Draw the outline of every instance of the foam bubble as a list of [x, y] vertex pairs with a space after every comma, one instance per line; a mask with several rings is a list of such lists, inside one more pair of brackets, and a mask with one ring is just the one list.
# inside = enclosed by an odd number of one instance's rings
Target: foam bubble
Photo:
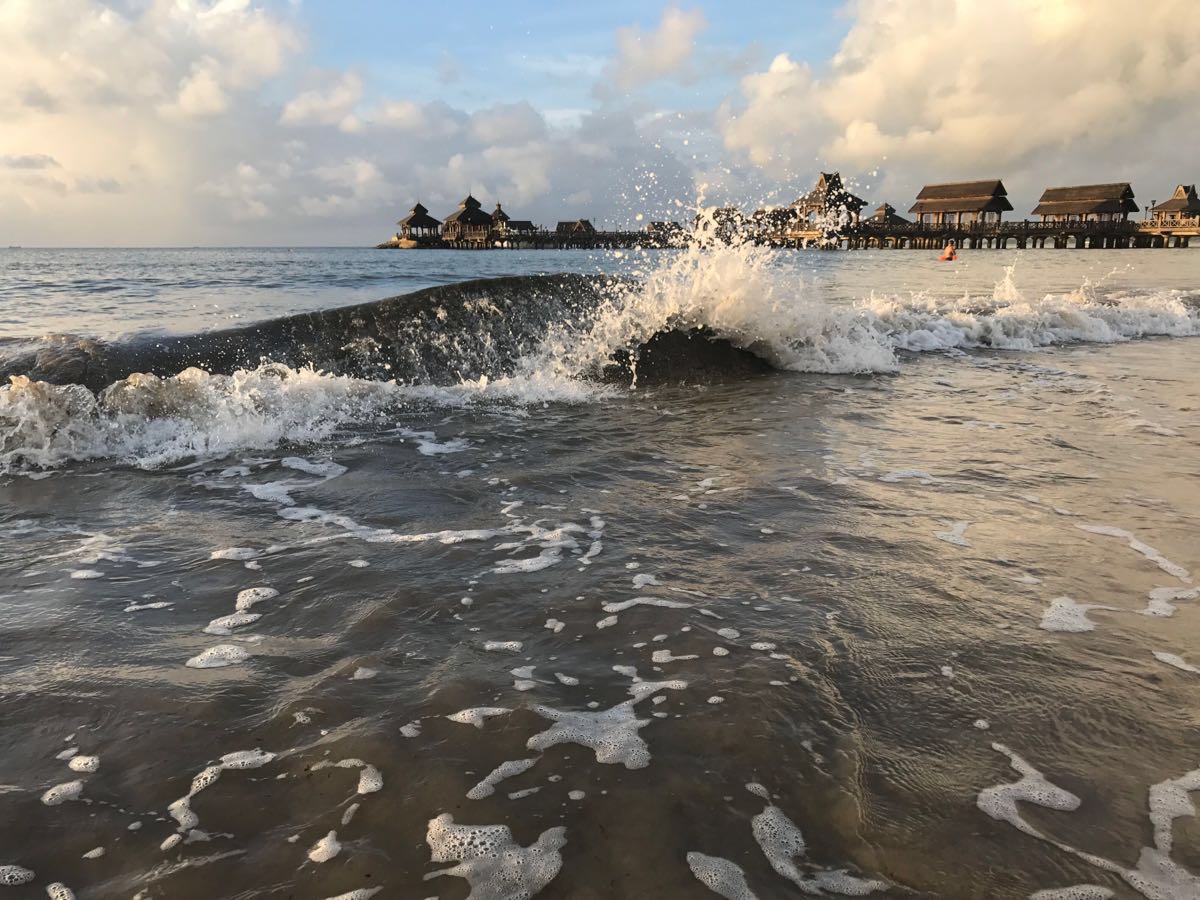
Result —
[[81, 569], [70, 572], [70, 578], [76, 580], [92, 580], [104, 577], [104, 573], [94, 569]]
[[69, 760], [68, 767], [73, 771], [80, 773], [94, 773], [99, 770], [100, 764], [100, 759], [96, 756], [89, 756], [82, 755], [75, 756]]
[[383, 890], [382, 886], [367, 888], [360, 888], [325, 899], [327, 900], [369, 900], [378, 893]]
[[757, 895], [752, 892], [746, 881], [744, 870], [730, 860], [693, 851], [687, 853], [686, 860], [693, 874], [705, 887], [728, 900], [757, 900]]
[[69, 888], [65, 885], [59, 882], [55, 882], [47, 885], [46, 890], [49, 900], [76, 900], [76, 894]]
[[100, 858], [105, 855], [105, 851], [103, 847], [97, 847], [82, 854], [82, 858], [91, 860]]
[[1154, 657], [1160, 661], [1183, 671], [1200, 674], [1200, 668], [1187, 663], [1183, 658], [1175, 654], [1161, 651], [1153, 651]]
[[533, 845], [525, 848], [516, 843], [509, 828], [501, 825], [483, 826], [456, 825], [450, 813], [444, 813], [428, 823], [427, 838], [433, 863], [459, 862], [451, 868], [425, 874], [425, 880], [445, 875], [465, 878], [471, 887], [470, 896], [476, 900], [515, 900], [532, 897], [552, 881], [561, 869], [562, 861], [559, 851], [566, 843], [566, 829], [560, 826], [545, 830]]
[[479, 729], [483, 729], [486, 718], [507, 714], [512, 709], [497, 707], [479, 707], [462, 710], [444, 717], [451, 721], [459, 723], [472, 725]]
[[1029, 900], [1108, 900], [1116, 895], [1113, 891], [1105, 887], [1089, 884], [1082, 884], [1061, 888], [1040, 890], [1031, 895]]
[[612, 613], [618, 613], [639, 605], [675, 609], [684, 609], [691, 608], [692, 604], [680, 601], [676, 601], [663, 598], [647, 597], [636, 597], [629, 600], [616, 602], [607, 602], [601, 605], [604, 611]]
[[1039, 627], [1045, 630], [1072, 633], [1086, 632], [1094, 630], [1096, 624], [1086, 614], [1092, 610], [1119, 611], [1115, 607], [1091, 604], [1081, 604], [1069, 597], [1054, 598], [1049, 607], [1044, 611]]
[[842, 870], [818, 870], [812, 878], [804, 877], [797, 866], [797, 862], [804, 859], [806, 852], [805, 840], [799, 829], [778, 807], [768, 804], [761, 813], [753, 817], [751, 824], [753, 836], [775, 871], [797, 885], [804, 893], [819, 894], [826, 889], [846, 895], [863, 896], [890, 887], [886, 882], [853, 876]]
[[580, 679], [573, 676], [566, 675], [562, 673], [556, 672], [554, 674], [557, 680], [564, 685], [569, 686], [576, 686], [580, 684]]
[[406, 724], [399, 729], [401, 735], [406, 738], [413, 738], [418, 737], [421, 733], [421, 726], [419, 720], [417, 720]]
[[1188, 570], [1164, 557], [1159, 551], [1141, 541], [1128, 531], [1111, 526], [1091, 524], [1077, 524], [1076, 528], [1089, 533], [1118, 538], [1126, 541], [1129, 547], [1154, 563], [1165, 572], [1187, 583], [1192, 582]]
[[485, 642], [483, 648], [485, 651], [498, 652], [505, 652], [520, 653], [523, 647], [523, 642], [517, 641], [498, 641], [490, 640]]
[[331, 830], [328, 834], [316, 842], [308, 852], [307, 856], [310, 861], [319, 864], [327, 862], [337, 856], [341, 849], [341, 845], [337, 838], [337, 831]]
[[568, 792], [569, 799], [576, 801], [580, 801], [586, 798], [586, 792], [579, 790], [572, 790]]
[[633, 698], [609, 709], [592, 712], [559, 710], [544, 706], [536, 706], [531, 709], [538, 715], [553, 722], [552, 727], [529, 738], [526, 744], [528, 749], [541, 752], [558, 744], [575, 743], [593, 750], [598, 764], [622, 764], [629, 769], [645, 768], [650, 763], [650, 750], [637, 732], [651, 721], [636, 718], [634, 705], [659, 690], [686, 688], [685, 681], [634, 684], [630, 690], [638, 689]]
[[233, 629], [256, 621], [261, 618], [261, 614], [245, 612], [235, 612], [235, 613], [214, 619], [204, 628], [204, 633], [220, 636], [227, 636], [231, 634]]
[[279, 591], [271, 587], [261, 586], [246, 589], [239, 592], [236, 598], [235, 607], [236, 611], [245, 611], [259, 603], [279, 596]]
[[677, 661], [684, 661], [700, 658], [695, 654], [675, 656], [669, 650], [656, 650], [652, 654], [652, 662], [657, 663], [667, 663]]
[[357, 667], [352, 676], [352, 680], [367, 680], [372, 679], [377, 676], [378, 670], [367, 667]]
[[1033, 836], [1041, 837], [1040, 832], [1022, 818], [1017, 805], [1018, 801], [1028, 802], [1051, 809], [1062, 811], [1072, 811], [1078, 808], [1081, 801], [1077, 796], [1049, 782], [1040, 772], [1003, 744], [993, 743], [992, 748], [1008, 757], [1012, 768], [1022, 776], [1018, 782], [986, 788], [977, 795], [977, 807], [992, 818], [1007, 822], [1022, 831]]
[[973, 523], [962, 521], [951, 523], [946, 531], [935, 532], [935, 537], [944, 542], [963, 547], [971, 547], [970, 542], [966, 539], [965, 534], [966, 530]]
[[561, 632], [565, 626], [565, 623], [555, 618], [551, 618], [546, 621], [544, 627], [547, 629], [555, 633]]
[[0, 885], [9, 886], [19, 886], [29, 883], [34, 880], [36, 876], [35, 872], [17, 865], [8, 864], [6, 865], [0, 865]]
[[206, 649], [196, 656], [187, 660], [185, 664], [188, 667], [202, 669], [226, 667], [243, 663], [250, 658], [250, 654], [243, 648], [235, 645], [223, 644]]
[[42, 803], [48, 806], [56, 806], [65, 802], [78, 800], [82, 796], [83, 784], [81, 779], [57, 785], [47, 790], [41, 797]]
[[611, 615], [596, 622], [596, 629], [604, 629], [610, 627], [618, 622], [618, 616], [614, 615]]

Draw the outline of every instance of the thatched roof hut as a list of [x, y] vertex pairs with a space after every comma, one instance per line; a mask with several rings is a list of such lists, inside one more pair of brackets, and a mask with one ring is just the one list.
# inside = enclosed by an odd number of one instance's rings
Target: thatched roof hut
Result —
[[866, 201], [852, 194], [844, 186], [839, 172], [821, 173], [816, 184], [812, 190], [792, 203], [791, 207], [803, 218], [814, 218], [845, 210], [851, 215], [856, 217], [867, 204]]
[[418, 202], [411, 210], [409, 215], [397, 222], [401, 228], [401, 232], [405, 237], [418, 234], [424, 235], [430, 232], [436, 234], [440, 228], [441, 222], [429, 214], [428, 209]]
[[1156, 220], [1163, 214], [1171, 214], [1176, 216], [1191, 217], [1200, 216], [1200, 200], [1195, 184], [1187, 185], [1179, 184], [1175, 190], [1171, 198], [1152, 207], [1152, 212]]
[[894, 207], [885, 202], [878, 207], [867, 221], [869, 223], [886, 226], [897, 225], [910, 225], [910, 221], [898, 215]]
[[1042, 216], [1043, 221], [1099, 221], [1126, 220], [1130, 212], [1137, 212], [1138, 208], [1131, 186], [1126, 182], [1049, 188], [1044, 191], [1032, 214]]
[[922, 188], [909, 212], [916, 214], [922, 223], [961, 224], [979, 221], [999, 221], [1003, 212], [1014, 210], [1007, 198], [1007, 192], [1000, 179], [980, 181], [926, 185]]
[[596, 230], [589, 219], [579, 219], [572, 221], [558, 221], [556, 228], [556, 234], [560, 236], [582, 236], [595, 234]]

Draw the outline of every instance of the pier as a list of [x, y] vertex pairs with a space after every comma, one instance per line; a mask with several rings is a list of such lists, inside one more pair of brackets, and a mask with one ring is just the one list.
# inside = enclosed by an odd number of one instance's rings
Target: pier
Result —
[[1128, 182], [1046, 188], [1033, 212], [1037, 219], [1004, 221], [1004, 213], [1014, 210], [1001, 179], [925, 185], [909, 210], [915, 219], [902, 218], [890, 204], [882, 203], [871, 216], [861, 216], [868, 202], [848, 192], [837, 172], [821, 174], [813, 189], [788, 206], [759, 209], [749, 216], [730, 206], [698, 215], [689, 227], [677, 222], [653, 222], [638, 230], [597, 230], [588, 219], [563, 220], [550, 230], [527, 220], [513, 220], [498, 202], [492, 214], [484, 211], [480, 202], [469, 195], [441, 222], [418, 202], [392, 238], [376, 246], [381, 249], [525, 250], [599, 250], [679, 247], [695, 239], [729, 243], [750, 243], [782, 249], [898, 249], [939, 250], [951, 244], [962, 250], [1188, 248], [1192, 238], [1200, 238], [1200, 202], [1195, 185], [1179, 184], [1169, 200], [1148, 207], [1143, 222], [1129, 218], [1140, 209]]

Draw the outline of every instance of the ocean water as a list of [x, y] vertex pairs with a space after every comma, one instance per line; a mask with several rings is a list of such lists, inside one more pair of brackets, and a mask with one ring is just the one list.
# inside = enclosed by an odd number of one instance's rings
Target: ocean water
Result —
[[[108, 898], [512, 898], [705, 897], [1190, 898], [1200, 896], [1200, 757], [1200, 254], [1184, 251], [974, 251], [947, 266], [920, 252], [801, 253], [713, 247], [628, 254], [318, 250], [0, 251], [0, 432], [0, 896]], [[311, 367], [295, 355], [226, 366], [230, 328], [460, 282], [424, 299], [402, 328], [368, 308], [318, 320]], [[686, 357], [668, 378], [604, 379], [605, 362], [671, 331], [742, 355]], [[113, 379], [101, 392], [79, 385], [62, 347]], [[594, 294], [540, 274], [621, 275]], [[762, 359], [766, 374], [730, 374], [711, 359]], [[236, 333], [242, 355], [297, 331], [275, 323], [263, 345]], [[170, 338], [203, 332], [173, 370]]]

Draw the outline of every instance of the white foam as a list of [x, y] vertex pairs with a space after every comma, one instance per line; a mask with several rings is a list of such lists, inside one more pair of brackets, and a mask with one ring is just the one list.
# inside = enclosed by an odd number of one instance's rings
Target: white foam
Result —
[[684, 661], [700, 658], [695, 654], [675, 656], [669, 650], [656, 650], [652, 654], [652, 662], [657, 663], [667, 663], [677, 661]]
[[533, 845], [525, 848], [516, 843], [509, 828], [501, 825], [483, 826], [456, 825], [451, 814], [444, 813], [428, 823], [427, 838], [432, 861], [437, 863], [458, 862], [453, 868], [427, 873], [424, 880], [446, 875], [464, 878], [469, 882], [471, 900], [518, 900], [532, 897], [552, 881], [561, 869], [562, 859], [559, 850], [566, 844], [565, 829], [560, 826], [545, 830]]
[[157, 601], [141, 604], [133, 603], [124, 608], [123, 612], [133, 612], [145, 610], [153, 610], [169, 608], [174, 604], [164, 601]]
[[243, 590], [238, 593], [235, 602], [235, 610], [240, 611], [247, 611], [257, 604], [275, 597], [279, 595], [279, 591], [271, 587], [261, 586]]
[[1116, 895], [1111, 889], [1100, 886], [1088, 884], [1081, 884], [1068, 887], [1039, 890], [1030, 896], [1029, 900], [1108, 900]]
[[402, 437], [416, 441], [418, 452], [427, 456], [435, 456], [461, 452], [468, 449], [470, 445], [467, 440], [460, 438], [454, 438], [444, 442], [438, 442], [434, 433], [414, 431], [406, 428], [400, 428], [395, 432]]
[[632, 581], [634, 589], [640, 589], [649, 586], [656, 586], [661, 584], [657, 577], [651, 574], [645, 573], [640, 573], [633, 576]]
[[777, 645], [775, 643], [767, 642], [753, 642], [750, 646], [752, 650], [764, 652], [772, 651], [777, 649]]
[[326, 900], [368, 900], [384, 889], [382, 886], [367, 888], [361, 888], [346, 892], [333, 897], [326, 898]]
[[228, 560], [245, 561], [255, 559], [260, 555], [259, 551], [253, 548], [247, 547], [230, 547], [212, 551], [210, 555], [210, 559], [219, 560]]
[[740, 638], [740, 632], [732, 628], [726, 627], [724, 628], [718, 629], [716, 633], [720, 636], [728, 640], [736, 640]]
[[569, 686], [576, 686], [580, 684], [580, 680], [576, 677], [563, 674], [555, 671], [554, 675], [557, 680], [564, 685]]
[[580, 801], [586, 798], [586, 792], [579, 790], [572, 790], [568, 792], [569, 799], [576, 801]]
[[[76, 900], [76, 894], [68, 887], [60, 882], [55, 882], [47, 885], [46, 892], [49, 900]], [[4, 883], [1, 879], [0, 883]]]
[[193, 777], [188, 793], [170, 804], [167, 809], [168, 813], [176, 821], [179, 834], [194, 832], [199, 823], [199, 818], [191, 808], [191, 801], [195, 796], [215, 783], [225, 770], [247, 770], [260, 768], [275, 759], [275, 754], [261, 749], [254, 749], [225, 754], [217, 764], [208, 766]]
[[610, 613], [619, 613], [639, 605], [675, 609], [684, 609], [691, 608], [692, 604], [680, 601], [676, 601], [663, 598], [647, 597], [637, 597], [629, 600], [616, 602], [607, 602], [602, 604], [603, 610]]
[[695, 878], [711, 891], [729, 900], [758, 900], [757, 896], [748, 886], [743, 869], [732, 861], [722, 858], [693, 851], [686, 854], [687, 862]]
[[204, 632], [211, 635], [226, 636], [232, 634], [232, 629], [254, 622], [261, 618], [261, 614], [245, 612], [235, 612], [235, 613], [214, 619], [204, 628]]
[[47, 806], [56, 806], [65, 802], [78, 800], [82, 796], [83, 784], [81, 779], [57, 785], [49, 789], [42, 795], [41, 802]]
[[978, 808], [992, 818], [1007, 822], [1022, 831], [1033, 836], [1042, 837], [1041, 833], [1022, 818], [1017, 805], [1018, 801], [1030, 803], [1058, 811], [1072, 811], [1078, 808], [1081, 801], [1077, 796], [1049, 782], [1040, 772], [1003, 744], [993, 743], [992, 748], [1008, 757], [1012, 768], [1022, 776], [1018, 782], [986, 788], [979, 793], [976, 800]]
[[595, 628], [600, 629], [604, 629], [610, 627], [618, 622], [618, 615], [611, 615], [596, 622]]
[[1150, 591], [1147, 607], [1141, 611], [1143, 615], [1159, 617], [1171, 617], [1178, 610], [1174, 603], [1182, 600], [1193, 600], [1200, 597], [1200, 588], [1180, 588], [1156, 587]]
[[544, 627], [547, 629], [555, 633], [561, 632], [565, 626], [565, 623], [555, 618], [551, 618], [546, 621]]
[[631, 693], [638, 689], [633, 698], [609, 709], [592, 712], [553, 709], [545, 706], [534, 706], [532, 712], [555, 723], [550, 728], [528, 739], [526, 745], [528, 749], [540, 752], [559, 744], [575, 743], [593, 750], [598, 764], [622, 764], [628, 769], [644, 768], [650, 764], [650, 751], [638, 732], [651, 721], [637, 718], [634, 707], [639, 701], [661, 689], [680, 689], [686, 686], [686, 682], [662, 682], [653, 684], [644, 682], [631, 686]]
[[406, 738], [413, 738], [418, 737], [421, 733], [421, 726], [419, 720], [405, 724], [400, 727], [399, 731], [402, 736]]
[[800, 829], [776, 806], [768, 804], [762, 812], [751, 819], [752, 834], [774, 871], [796, 884], [806, 894], [819, 894], [826, 889], [846, 895], [864, 896], [875, 891], [885, 890], [890, 886], [884, 881], [857, 878], [841, 870], [818, 870], [811, 879], [802, 874], [796, 863], [805, 859], [806, 844]]
[[90, 774], [98, 771], [100, 767], [100, 759], [96, 756], [79, 755], [70, 759], [67, 766], [74, 772]]
[[359, 769], [359, 778], [356, 788], [356, 792], [361, 795], [378, 792], [383, 786], [382, 774], [375, 766], [356, 758], [348, 758], [333, 762], [324, 760], [314, 765], [311, 770], [316, 771], [330, 767]]
[[337, 856], [341, 849], [341, 845], [337, 838], [337, 831], [331, 830], [322, 838], [316, 842], [308, 852], [307, 856], [310, 861], [319, 864], [327, 862]]
[[1200, 668], [1187, 663], [1183, 658], [1175, 654], [1161, 651], [1153, 651], [1154, 657], [1164, 663], [1184, 671], [1193, 673], [1200, 674]]
[[352, 676], [352, 680], [369, 680], [375, 678], [378, 674], [378, 670], [367, 667], [360, 667], [362, 666], [356, 668]]
[[19, 886], [32, 882], [36, 876], [35, 872], [18, 865], [7, 864], [5, 865], [0, 865], [0, 885], [5, 886]]
[[1091, 524], [1078, 524], [1076, 527], [1085, 532], [1118, 538], [1126, 541], [1129, 547], [1157, 565], [1163, 571], [1187, 583], [1191, 583], [1191, 577], [1188, 570], [1164, 557], [1159, 551], [1141, 541], [1128, 531], [1111, 526]]
[[498, 641], [490, 640], [485, 642], [483, 649], [486, 651], [497, 652], [506, 652], [519, 653], [523, 647], [523, 642], [517, 641]]
[[104, 573], [100, 571], [92, 569], [81, 569], [70, 572], [70, 578], [76, 580], [92, 580], [104, 577]]
[[1048, 608], [1044, 611], [1039, 627], [1048, 631], [1076, 633], [1094, 630], [1096, 623], [1089, 619], [1087, 613], [1092, 610], [1120, 611], [1116, 607], [1092, 604], [1081, 604], [1069, 597], [1058, 597], [1053, 600]]
[[105, 855], [105, 851], [103, 847], [97, 847], [81, 855], [83, 859], [97, 859], [102, 857]]
[[923, 470], [909, 469], [891, 471], [878, 477], [880, 481], [890, 483], [897, 483], [904, 480], [917, 480], [926, 485], [934, 483], [936, 479], [931, 475]]
[[487, 718], [506, 714], [512, 711], [508, 708], [494, 707], [479, 707], [462, 710], [444, 717], [451, 721], [459, 723], [472, 725], [478, 729], [482, 729]]
[[196, 656], [189, 659], [184, 664], [188, 667], [201, 669], [218, 668], [241, 664], [250, 658], [250, 654], [243, 648], [235, 645], [223, 644], [206, 649]]
[[715, 646], [712, 650], [713, 656], [723, 657], [729, 655], [729, 651], [727, 648], [720, 646]]
[[342, 475], [347, 471], [347, 467], [331, 461], [315, 462], [297, 457], [285, 457], [280, 460], [281, 465], [298, 471], [328, 479]]
[[971, 546], [970, 542], [966, 539], [965, 534], [966, 530], [972, 523], [963, 521], [959, 521], [951, 524], [946, 531], [935, 532], [935, 537], [944, 542], [958, 546], [967, 547]]

